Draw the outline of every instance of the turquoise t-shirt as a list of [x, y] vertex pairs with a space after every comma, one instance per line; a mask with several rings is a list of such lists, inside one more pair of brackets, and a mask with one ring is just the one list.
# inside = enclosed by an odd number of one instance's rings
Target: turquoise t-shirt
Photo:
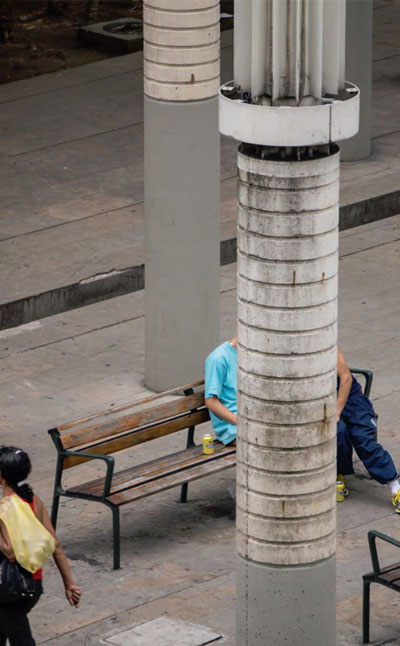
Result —
[[[205, 398], [217, 396], [221, 403], [230, 411], [237, 414], [236, 389], [236, 363], [237, 351], [228, 341], [219, 346], [209, 354], [205, 361]], [[211, 422], [217, 439], [223, 443], [228, 444], [236, 438], [236, 425], [231, 424], [218, 417], [210, 411]]]

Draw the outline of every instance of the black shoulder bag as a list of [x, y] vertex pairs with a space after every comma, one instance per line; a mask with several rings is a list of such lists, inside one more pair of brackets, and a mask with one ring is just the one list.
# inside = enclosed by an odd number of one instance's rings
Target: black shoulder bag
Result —
[[5, 603], [22, 600], [33, 596], [35, 589], [34, 581], [31, 573], [22, 567], [16, 562], [10, 562], [7, 558], [3, 557], [0, 563], [0, 603]]

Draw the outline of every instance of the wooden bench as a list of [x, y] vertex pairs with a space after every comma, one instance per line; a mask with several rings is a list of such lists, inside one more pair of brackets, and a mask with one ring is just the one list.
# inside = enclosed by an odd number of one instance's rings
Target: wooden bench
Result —
[[363, 389], [363, 394], [369, 398], [372, 385], [373, 377], [373, 372], [369, 370], [360, 369], [356, 368], [349, 368], [350, 372], [358, 379], [362, 375], [364, 382], [364, 386], [362, 383], [361, 385]]
[[[73, 422], [61, 425], [48, 431], [56, 447], [58, 453], [51, 516], [52, 524], [56, 527], [60, 496], [101, 502], [111, 509], [113, 525], [113, 569], [120, 568], [120, 545], [119, 508], [124, 505], [177, 486], [181, 486], [180, 502], [186, 502], [188, 483], [198, 479], [234, 466], [236, 462], [236, 447], [215, 443], [213, 454], [203, 455], [201, 446], [196, 446], [194, 439], [195, 427], [209, 421], [209, 413], [204, 402], [204, 381], [198, 381], [170, 391], [150, 396], [136, 402], [104, 411]], [[187, 428], [186, 449], [140, 464], [135, 464], [116, 473], [113, 453], [175, 433]], [[105, 476], [64, 489], [62, 482], [64, 470], [72, 468], [92, 460], [102, 460], [105, 466]]]
[[368, 532], [368, 539], [373, 571], [367, 574], [363, 575], [363, 643], [368, 643], [370, 640], [370, 587], [371, 583], [377, 583], [385, 586], [397, 592], [400, 592], [400, 562], [385, 567], [381, 569], [378, 556], [376, 544], [376, 539], [378, 538], [397, 547], [400, 547], [400, 542], [378, 531], [373, 530]]
[[[236, 449], [215, 442], [215, 454], [203, 455], [201, 446], [196, 446], [194, 440], [195, 427], [209, 421], [209, 414], [204, 402], [204, 381], [198, 381], [166, 392], [150, 396], [136, 402], [109, 409], [49, 430], [58, 453], [51, 516], [52, 524], [56, 527], [60, 496], [102, 502], [112, 510], [113, 526], [114, 570], [120, 567], [119, 507], [176, 486], [181, 486], [181, 503], [186, 501], [189, 482], [234, 466], [236, 462]], [[142, 464], [137, 464], [115, 473], [115, 460], [112, 454], [184, 429], [188, 429], [185, 449]], [[106, 469], [104, 477], [64, 488], [62, 482], [64, 470], [80, 465], [91, 460], [102, 460]], [[372, 381], [372, 372], [351, 368], [352, 373], [362, 375], [365, 379], [364, 392], [368, 397]]]

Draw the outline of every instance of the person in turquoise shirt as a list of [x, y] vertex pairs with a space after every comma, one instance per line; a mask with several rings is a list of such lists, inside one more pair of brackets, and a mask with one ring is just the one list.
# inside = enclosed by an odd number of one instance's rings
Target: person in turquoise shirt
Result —
[[209, 354], [205, 361], [205, 403], [210, 412], [210, 416], [216, 439], [225, 444], [233, 444], [236, 440], [236, 416], [237, 412], [236, 389], [236, 368], [237, 346], [237, 337], [233, 337], [216, 348]]

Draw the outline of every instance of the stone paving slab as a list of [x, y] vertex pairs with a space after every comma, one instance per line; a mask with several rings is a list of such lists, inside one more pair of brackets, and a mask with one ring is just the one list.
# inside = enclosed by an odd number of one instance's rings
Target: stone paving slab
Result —
[[208, 644], [214, 643], [222, 637], [203, 627], [191, 623], [173, 620], [164, 617], [161, 617], [138, 624], [128, 629], [105, 638], [104, 644], [114, 644], [118, 646], [148, 646], [157, 646], [162, 643], [165, 646], [205, 646]]

